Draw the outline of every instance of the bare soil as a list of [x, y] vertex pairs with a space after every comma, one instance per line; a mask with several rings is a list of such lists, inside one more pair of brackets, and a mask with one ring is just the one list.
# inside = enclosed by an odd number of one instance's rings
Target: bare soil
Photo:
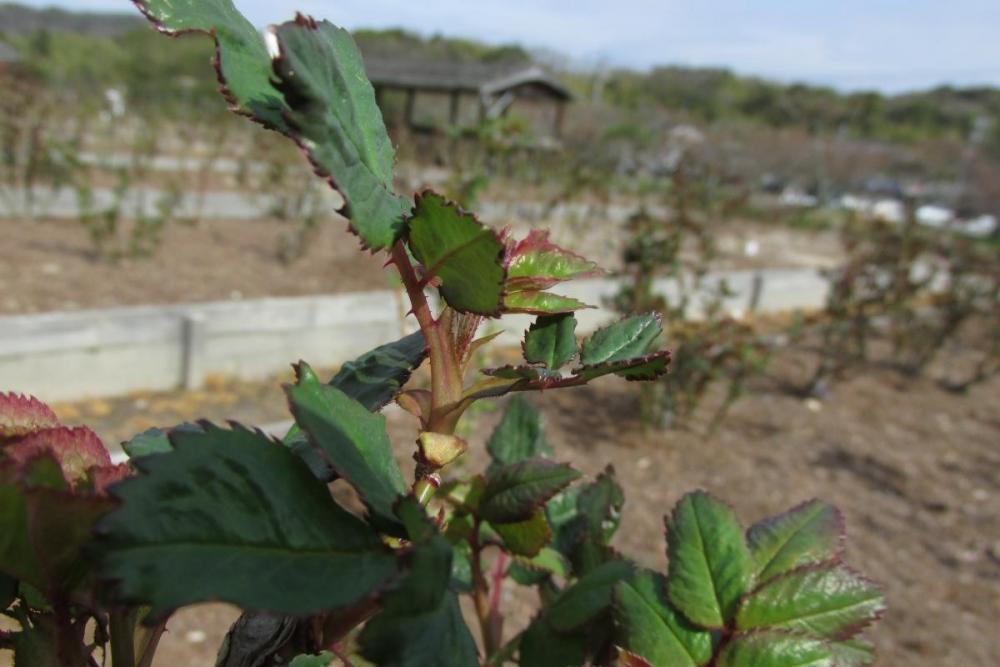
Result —
[[340, 218], [323, 222], [308, 239], [304, 256], [286, 265], [279, 259], [276, 249], [282, 234], [294, 233], [295, 226], [266, 220], [253, 221], [207, 220], [194, 225], [175, 223], [167, 225], [154, 257], [113, 261], [97, 258], [84, 226], [74, 221], [0, 221], [5, 240], [0, 245], [0, 314], [9, 314], [153, 304], [166, 304], [281, 296], [297, 296], [384, 288], [390, 283], [379, 258], [359, 251], [357, 237], [347, 231], [346, 221]]
[[[277, 254], [283, 237], [295, 237], [296, 225], [268, 220], [204, 220], [193, 225], [175, 221], [165, 227], [162, 240], [152, 257], [114, 261], [98, 256], [82, 223], [66, 220], [0, 220], [5, 242], [0, 243], [0, 315], [154, 304], [168, 304], [347, 292], [382, 288], [390, 285], [391, 275], [383, 270], [381, 257], [358, 251], [358, 239], [348, 231], [345, 219], [335, 216], [320, 223], [306, 239], [302, 257], [284, 263]], [[734, 221], [717, 230], [719, 256], [713, 264], [719, 270], [828, 266], [840, 256], [834, 233], [799, 231], [773, 225]], [[553, 240], [581, 253], [611, 272], [619, 266], [624, 237], [617, 225], [592, 221], [585, 226], [564, 222], [553, 224]], [[756, 243], [757, 253], [747, 256], [746, 249], [749, 242]]]
[[[685, 492], [702, 487], [731, 503], [746, 525], [816, 496], [839, 505], [846, 517], [849, 539], [848, 561], [886, 587], [891, 610], [869, 634], [881, 653], [878, 665], [918, 667], [991, 667], [1000, 653], [1000, 635], [995, 630], [1000, 611], [1000, 422], [996, 408], [1000, 377], [973, 388], [966, 396], [945, 392], [929, 379], [906, 380], [891, 371], [868, 370], [837, 384], [824, 402], [806, 401], [779, 390], [779, 381], [805, 379], [810, 357], [786, 351], [774, 363], [771, 379], [762, 378], [711, 435], [706, 432], [714, 398], [683, 428], [647, 433], [638, 421], [634, 386], [609, 380], [572, 391], [550, 392], [535, 399], [546, 417], [548, 437], [557, 454], [591, 477], [613, 462], [628, 498], [616, 541], [619, 548], [642, 563], [662, 570], [666, 566], [662, 518]], [[111, 444], [152, 425], [167, 425], [199, 416], [263, 424], [288, 417], [277, 379], [269, 384], [232, 384], [220, 380], [203, 392], [138, 394], [118, 400], [59, 405], [56, 409], [65, 420], [91, 423]], [[237, 614], [231, 607], [215, 604], [183, 610], [172, 619], [156, 667], [210, 666], [222, 636]], [[402, 411], [389, 410], [389, 423], [399, 462], [410, 471], [414, 424]], [[530, 619], [535, 598], [531, 590], [518, 590], [505, 594], [508, 638]], [[469, 433], [473, 448], [461, 468], [476, 471], [486, 462], [483, 444], [500, 411], [477, 414], [478, 427]]]

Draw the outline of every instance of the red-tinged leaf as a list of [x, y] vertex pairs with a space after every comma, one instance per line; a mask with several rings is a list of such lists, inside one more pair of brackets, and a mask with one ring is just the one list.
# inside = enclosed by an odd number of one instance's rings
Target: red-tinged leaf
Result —
[[549, 232], [545, 230], [532, 230], [524, 239], [511, 245], [507, 253], [508, 291], [520, 291], [543, 290], [563, 281], [595, 276], [602, 273], [595, 263], [556, 245], [549, 240]]
[[93, 490], [98, 496], [106, 496], [109, 487], [121, 481], [131, 475], [132, 471], [130, 466], [126, 463], [116, 465], [91, 468], [89, 473]]
[[32, 396], [27, 396], [14, 393], [0, 393], [0, 440], [22, 436], [33, 431], [58, 426], [60, 422], [52, 410], [44, 403]]
[[831, 560], [840, 556], [844, 548], [844, 519], [837, 508], [818, 500], [812, 500], [784, 513], [761, 521], [751, 527], [747, 533], [747, 540], [756, 564], [759, 582], [764, 582], [803, 565], [813, 564]]
[[114, 507], [112, 499], [80, 494], [66, 490], [51, 454], [43, 453], [40, 457], [28, 462], [22, 467], [16, 468], [9, 464], [0, 468], [0, 525], [4, 526], [0, 538], [0, 571], [27, 582], [44, 591], [62, 590], [73, 585], [86, 571], [87, 564], [81, 560], [81, 549], [90, 539], [92, 526], [99, 517]]
[[58, 462], [67, 481], [73, 486], [86, 479], [88, 470], [112, 465], [110, 457], [97, 435], [87, 427], [65, 427], [61, 426], [36, 431], [5, 447], [3, 451], [7, 458], [17, 464], [22, 465], [44, 453], [50, 453]]
[[653, 667], [653, 665], [640, 656], [623, 649], [619, 649], [619, 654], [617, 660], [617, 667]]

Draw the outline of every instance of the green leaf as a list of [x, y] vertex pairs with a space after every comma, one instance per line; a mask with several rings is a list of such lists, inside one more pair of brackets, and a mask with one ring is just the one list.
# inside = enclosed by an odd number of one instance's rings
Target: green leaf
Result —
[[836, 667], [865, 667], [874, 664], [876, 656], [874, 648], [870, 642], [860, 638], [850, 640], [831, 642], [828, 645], [834, 657], [834, 663]]
[[613, 466], [609, 465], [593, 482], [583, 487], [576, 504], [585, 529], [590, 538], [604, 545], [608, 545], [618, 528], [622, 510], [625, 500], [623, 490], [616, 480]]
[[588, 309], [593, 307], [574, 298], [542, 291], [519, 291], [506, 294], [503, 300], [503, 311], [507, 313], [520, 313], [536, 315], [571, 313], [578, 310]]
[[752, 561], [738, 519], [730, 508], [704, 492], [698, 491], [687, 495], [678, 503], [667, 526], [668, 562], [668, 579], [667, 588], [669, 599], [690, 621], [707, 628], [721, 628], [733, 617], [742, 596], [750, 589], [753, 579]]
[[[392, 343], [380, 346], [349, 362], [345, 363], [329, 383], [373, 412], [379, 411], [397, 395], [409, 379], [413, 370], [420, 366], [426, 357], [427, 351], [423, 335], [419, 331]], [[313, 447], [297, 425], [293, 425], [282, 441], [304, 460], [317, 477], [327, 483], [337, 478], [337, 474], [319, 451]]]
[[628, 380], [653, 380], [666, 372], [670, 362], [670, 353], [666, 350], [655, 350], [662, 337], [659, 316], [653, 313], [628, 318], [600, 330], [582, 344], [579, 366], [569, 376], [540, 366], [509, 366], [482, 370], [484, 374], [513, 381], [506, 387], [491, 387], [488, 395], [497, 396], [512, 391], [541, 390], [582, 385], [604, 375], [615, 374]]
[[386, 596], [382, 611], [364, 626], [359, 639], [363, 657], [381, 666], [473, 666], [479, 664], [476, 647], [462, 616], [456, 594], [449, 589], [453, 570], [453, 548], [426, 516], [422, 507], [411, 497], [406, 497], [397, 508], [409, 536], [415, 545], [410, 557], [410, 571], [398, 587]]
[[177, 426], [167, 429], [151, 428], [123, 443], [122, 447], [131, 459], [169, 452], [173, 449], [170, 440], [170, 434], [175, 431], [198, 432], [203, 431], [199, 425], [191, 423], [183, 423]]
[[487, 449], [495, 465], [511, 464], [526, 459], [552, 455], [553, 451], [550, 445], [546, 442], [539, 412], [525, 396], [514, 396], [507, 404], [503, 417], [491, 435], [487, 445]]
[[447, 304], [458, 311], [493, 316], [499, 315], [503, 295], [504, 269], [502, 263], [504, 247], [496, 232], [480, 223], [473, 215], [463, 211], [454, 203], [433, 192], [427, 191], [417, 196], [412, 214], [408, 221], [410, 250], [423, 267], [425, 279], [437, 278], [441, 281], [440, 292]]
[[206, 423], [202, 433], [173, 432], [173, 452], [142, 458], [136, 463], [143, 473], [114, 487], [123, 504], [99, 524], [102, 578], [115, 583], [119, 600], [151, 605], [150, 617], [161, 619], [171, 611], [188, 604], [213, 600], [226, 601], [248, 609], [267, 609], [278, 613], [303, 615], [345, 608], [379, 593], [397, 573], [396, 559], [369, 526], [334, 503], [328, 490], [292, 452], [262, 434], [237, 426], [228, 431]]
[[582, 366], [604, 365], [644, 356], [652, 351], [662, 338], [662, 330], [660, 316], [654, 312], [629, 317], [596, 332], [582, 344], [580, 358]]
[[513, 562], [526, 570], [533, 572], [539, 572], [564, 578], [570, 577], [570, 565], [562, 554], [555, 549], [548, 547], [540, 549], [539, 553], [532, 557], [528, 557], [516, 556]]
[[575, 335], [576, 323], [575, 317], [569, 314], [550, 316], [541, 316], [531, 325], [526, 335], [523, 347], [525, 361], [533, 363], [540, 363], [552, 370], [556, 370], [570, 361], [576, 353], [577, 348]]
[[736, 636], [723, 650], [718, 661], [718, 667], [835, 667], [831, 651], [825, 644], [815, 639], [780, 632], [760, 632]]
[[0, 611], [6, 610], [13, 602], [17, 596], [19, 586], [19, 582], [14, 578], [0, 572]]
[[267, 127], [285, 133], [289, 130], [282, 114], [288, 110], [281, 95], [272, 84], [272, 64], [263, 40], [257, 29], [239, 13], [230, 0], [136, 0], [136, 5], [162, 32], [172, 35], [194, 32], [201, 32], [212, 36], [216, 43], [218, 58], [216, 67], [223, 94], [235, 111], [253, 118]]
[[285, 114], [293, 137], [307, 153], [318, 175], [324, 178], [343, 195], [346, 203], [343, 213], [366, 247], [373, 249], [389, 249], [404, 232], [404, 217], [410, 204], [392, 192], [395, 155], [358, 49], [347, 31], [326, 21], [318, 22], [301, 15], [272, 29], [279, 53], [272, 62], [277, 84], [289, 109]]
[[619, 582], [614, 589], [615, 605], [614, 612], [619, 630], [618, 645], [643, 658], [655, 667], [699, 667], [708, 663], [713, 655], [713, 641], [711, 633], [692, 626], [668, 604], [665, 593], [666, 579], [658, 574], [642, 569], [627, 580]]
[[586, 664], [599, 654], [603, 654], [608, 650], [611, 638], [610, 607], [615, 584], [630, 575], [632, 568], [626, 561], [612, 561], [592, 572], [564, 590], [554, 602], [540, 613], [522, 635], [519, 648], [519, 664], [523, 667], [575, 667]]
[[289, 663], [289, 667], [328, 667], [333, 664], [335, 658], [334, 654], [328, 652], [324, 652], [318, 655], [300, 655], [296, 657]]
[[310, 442], [324, 453], [332, 467], [357, 490], [380, 529], [393, 532], [398, 524], [393, 508], [397, 500], [408, 491], [401, 472], [393, 456], [385, 425], [385, 416], [373, 413], [335, 387], [322, 384], [308, 365], [301, 363], [296, 366], [297, 380], [296, 385], [286, 385], [285, 390], [298, 426], [308, 435]]
[[608, 609], [611, 604], [614, 588], [617, 583], [631, 576], [634, 568], [629, 562], [622, 560], [614, 560], [600, 566], [581, 578], [574, 584], [566, 589], [549, 607], [545, 613], [556, 630], [562, 632], [568, 632], [580, 627]]
[[485, 489], [479, 503], [478, 513], [484, 519], [492, 523], [506, 523], [526, 520], [549, 499], [581, 476], [567, 464], [559, 464], [546, 459], [536, 458], [493, 468], [487, 472]]
[[408, 381], [413, 371], [421, 365], [427, 356], [427, 346], [422, 332], [418, 331], [397, 341], [377, 347], [352, 361], [345, 363], [329, 383], [363, 405], [368, 411], [377, 412], [394, 399]]
[[839, 563], [799, 568], [767, 582], [754, 591], [743, 603], [736, 618], [739, 630], [750, 630], [768, 628], [800, 631], [814, 636], [831, 639], [848, 638], [878, 618], [885, 610], [884, 596], [876, 585]]
[[595, 642], [593, 635], [583, 632], [568, 634], [554, 631], [543, 616], [534, 621], [520, 637], [518, 666], [523, 667], [579, 667], [586, 664]]
[[551, 541], [552, 534], [543, 511], [539, 509], [527, 519], [517, 522], [499, 523], [490, 525], [502, 539], [505, 546], [512, 554], [531, 558], [539, 554], [542, 548]]
[[842, 515], [835, 507], [817, 500], [812, 500], [782, 514], [762, 521], [752, 526], [747, 533], [747, 538], [755, 563], [758, 581], [763, 582], [801, 566], [831, 560], [840, 556], [843, 550], [844, 529]]

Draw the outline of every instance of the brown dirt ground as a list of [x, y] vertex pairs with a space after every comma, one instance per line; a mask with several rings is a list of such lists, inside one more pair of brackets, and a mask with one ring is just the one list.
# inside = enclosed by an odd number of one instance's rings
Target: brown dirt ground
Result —
[[[685, 491], [703, 487], [731, 503], [746, 524], [816, 496], [839, 505], [846, 515], [849, 539], [848, 561], [885, 586], [891, 608], [882, 623], [868, 633], [881, 651], [879, 665], [917, 667], [992, 666], [1000, 652], [1000, 637], [994, 627], [1000, 612], [1000, 424], [996, 408], [1000, 378], [995, 378], [962, 396], [946, 392], [927, 379], [904, 382], [890, 371], [869, 370], [837, 384], [825, 402], [804, 401], [777, 390], [774, 378], [804, 378], [808, 359], [792, 351], [779, 356], [770, 379], [761, 379], [712, 435], [705, 433], [713, 397], [685, 428], [645, 433], [637, 419], [634, 386], [607, 380], [590, 387], [536, 397], [558, 457], [591, 476], [613, 461], [628, 498], [616, 541], [619, 548], [642, 563], [662, 570], [665, 566], [662, 518]], [[110, 444], [152, 425], [167, 425], [199, 416], [261, 424], [283, 419], [286, 415], [277, 380], [268, 383], [240, 384], [218, 381], [201, 393], [143, 393], [116, 400], [56, 406], [63, 419], [93, 424]], [[207, 605], [180, 611], [170, 623], [156, 666], [212, 666], [214, 652], [236, 611], [224, 605]], [[398, 410], [389, 412], [389, 424], [400, 462], [410, 471], [414, 428], [410, 418]], [[507, 593], [508, 637], [530, 617], [534, 597], [528, 590]], [[466, 470], [478, 470], [486, 460], [482, 445], [500, 412], [480, 412]]]
[[[294, 234], [295, 226], [267, 220], [242, 221], [206, 220], [193, 225], [176, 222], [166, 225], [162, 242], [151, 259], [98, 260], [84, 227], [76, 221], [36, 221], [0, 220], [5, 242], [0, 243], [0, 315], [154, 304], [166, 304], [320, 294], [384, 288], [390, 284], [390, 273], [383, 271], [381, 257], [358, 251], [358, 239], [346, 230], [346, 222], [337, 216], [321, 223], [309, 238], [304, 256], [288, 264], [280, 262], [275, 249], [282, 235]], [[717, 269], [761, 269], [769, 267], [821, 266], [830, 264], [840, 253], [834, 233], [797, 231], [778, 226], [735, 221], [717, 233], [720, 255], [714, 265]], [[571, 223], [553, 224], [553, 238], [613, 271], [619, 264], [623, 236], [612, 226], [590, 225], [585, 229]], [[746, 257], [743, 249], [750, 238], [760, 243], [759, 255]]]
[[167, 225], [161, 245], [152, 259], [126, 259], [117, 263], [97, 260], [83, 225], [73, 221], [0, 221], [5, 240], [0, 246], [0, 314], [8, 314], [152, 304], [180, 303], [276, 296], [294, 296], [384, 288], [390, 284], [379, 258], [359, 251], [357, 238], [348, 232], [342, 218], [321, 223], [308, 243], [308, 250], [302, 258], [287, 265], [278, 260], [275, 249], [279, 236], [295, 228], [270, 221], [203, 221], [195, 225], [176, 223]]

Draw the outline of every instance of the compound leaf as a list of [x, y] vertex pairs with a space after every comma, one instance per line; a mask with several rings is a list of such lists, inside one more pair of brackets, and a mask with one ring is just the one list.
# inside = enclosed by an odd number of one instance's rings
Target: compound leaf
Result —
[[492, 523], [506, 523], [527, 520], [547, 501], [581, 476], [567, 464], [560, 464], [546, 459], [534, 458], [490, 469], [487, 473], [485, 489], [480, 500], [478, 512], [482, 518]]
[[655, 313], [646, 313], [629, 317], [597, 331], [581, 345], [580, 360], [583, 366], [603, 365], [644, 356], [653, 350], [662, 337], [661, 317]]
[[876, 585], [841, 564], [802, 567], [766, 582], [745, 599], [736, 618], [738, 629], [751, 630], [767, 628], [797, 631], [814, 636], [830, 639], [843, 639], [848, 638], [879, 617], [885, 610], [884, 596]]
[[665, 578], [658, 574], [641, 569], [628, 579], [618, 583], [615, 588], [615, 601], [614, 612], [619, 630], [618, 645], [639, 656], [655, 667], [699, 667], [709, 662], [713, 654], [713, 641], [711, 633], [693, 626], [668, 604], [665, 593]]
[[343, 212], [366, 247], [377, 250], [391, 247], [404, 231], [403, 220], [410, 203], [392, 192], [395, 156], [372, 87], [366, 76], [360, 52], [347, 31], [326, 21], [318, 22], [300, 15], [294, 20], [271, 29], [278, 50], [272, 62], [277, 84], [289, 109], [284, 115], [291, 127], [290, 134], [306, 151], [318, 175], [324, 178], [343, 195], [346, 203]]
[[502, 260], [504, 248], [499, 236], [491, 229], [483, 225], [472, 215], [461, 210], [458, 205], [433, 192], [425, 192], [417, 196], [412, 214], [408, 221], [409, 234], [408, 243], [413, 254], [423, 267], [426, 281], [434, 277], [440, 280], [440, 293], [448, 305], [458, 311], [490, 316], [498, 316], [502, 302], [504, 275]]
[[575, 331], [577, 322], [574, 316], [569, 314], [550, 316], [540, 316], [530, 327], [526, 335], [523, 346], [525, 360], [532, 363], [540, 363], [552, 370], [556, 370], [566, 364], [575, 356], [577, 349]]
[[385, 425], [385, 416], [371, 412], [338, 388], [321, 383], [308, 365], [301, 363], [296, 366], [297, 383], [285, 387], [291, 408], [298, 425], [307, 435], [311, 443], [322, 451], [334, 470], [357, 490], [379, 528], [392, 532], [397, 531], [398, 521], [392, 509], [399, 497], [406, 494], [407, 488], [401, 472], [393, 456]]
[[667, 591], [670, 600], [690, 621], [707, 628], [721, 628], [733, 617], [741, 598], [750, 588], [753, 578], [753, 569], [751, 557], [743, 538], [743, 532], [733, 510], [704, 492], [698, 491], [687, 495], [678, 503], [667, 525], [668, 569]]
[[575, 299], [545, 292], [550, 287], [564, 281], [599, 274], [596, 264], [557, 246], [549, 240], [547, 231], [534, 230], [519, 242], [512, 242], [506, 253], [506, 266], [507, 276], [504, 308], [505, 312], [520, 312], [538, 314], [566, 313], [590, 307]]
[[822, 642], [806, 637], [786, 633], [772, 632], [757, 632], [737, 636], [723, 649], [718, 661], [718, 667], [835, 667], [831, 650]]
[[763, 582], [801, 566], [830, 560], [840, 556], [843, 550], [843, 517], [836, 508], [819, 500], [812, 500], [789, 511], [757, 523], [748, 530], [747, 538], [755, 563], [758, 581]]
[[150, 617], [159, 618], [184, 605], [211, 600], [227, 601], [248, 609], [267, 609], [278, 613], [303, 615], [348, 607], [378, 593], [397, 575], [397, 560], [369, 526], [334, 503], [328, 490], [292, 452], [262, 434], [237, 426], [230, 431], [205, 423], [202, 432], [173, 431], [171, 453], [141, 458], [136, 462], [143, 474], [120, 483], [113, 492], [123, 504], [99, 523], [102, 579], [115, 583], [120, 600], [151, 605]]

